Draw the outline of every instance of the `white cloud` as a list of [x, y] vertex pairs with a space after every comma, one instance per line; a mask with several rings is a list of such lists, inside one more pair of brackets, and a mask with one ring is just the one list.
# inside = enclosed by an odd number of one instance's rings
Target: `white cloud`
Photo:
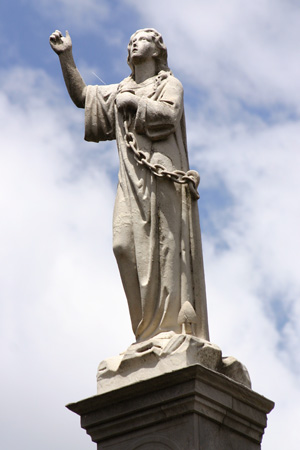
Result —
[[247, 3], [236, 0], [223, 1], [219, 0], [213, 2], [189, 0], [183, 4], [167, 0], [163, 2], [156, 0], [150, 3], [142, 4], [136, 0], [126, 0], [139, 11], [146, 26], [153, 26], [161, 32], [169, 48], [170, 64], [172, 68], [187, 77], [188, 82], [210, 90], [209, 95], [229, 97], [229, 101], [241, 99], [248, 104], [260, 105], [281, 103], [294, 105], [297, 99], [297, 111], [300, 98], [300, 70], [298, 62], [300, 55], [298, 41], [299, 37], [300, 15], [299, 5], [292, 1], [268, 0]]
[[87, 30], [93, 30], [102, 23], [107, 20], [111, 12], [111, 3], [106, 0], [97, 1], [93, 0], [86, 0], [83, 2], [80, 0], [54, 0], [50, 2], [46, 0], [27, 0], [27, 2], [37, 10], [42, 16], [58, 20], [64, 23], [68, 23], [68, 26], [73, 25], [78, 27], [78, 29]]
[[[60, 101], [60, 93], [42, 71], [36, 72], [29, 69], [17, 68], [1, 73], [0, 122], [1, 131], [0, 178], [0, 206], [2, 219], [0, 229], [1, 340], [3, 344], [2, 357], [1, 385], [6, 387], [1, 399], [6, 405], [3, 422], [2, 445], [16, 449], [21, 435], [28, 448], [39, 448], [41, 440], [45, 448], [66, 448], [71, 435], [72, 448], [81, 448], [89, 442], [79, 428], [79, 421], [64, 409], [64, 404], [94, 394], [96, 390], [95, 376], [98, 362], [121, 351], [120, 342], [130, 344], [133, 339], [125, 299], [111, 249], [111, 228], [115, 186], [112, 186], [108, 173], [111, 168], [110, 154], [117, 152], [113, 143], [99, 147], [83, 142], [83, 112]], [[12, 418], [21, 427], [18, 433], [13, 433], [11, 428]], [[96, 153], [103, 150], [102, 166]], [[82, 152], [86, 152], [86, 158], [80, 169]], [[74, 437], [74, 427], [78, 430], [78, 439]]]
[[[300, 335], [300, 314], [299, 307], [300, 287], [298, 261], [300, 246], [298, 235], [300, 220], [299, 194], [300, 190], [299, 173], [300, 121], [287, 120], [269, 125], [246, 123], [237, 125], [229, 123], [224, 126], [210, 122], [200, 113], [187, 125], [190, 132], [190, 147], [193, 152], [192, 162], [199, 168], [202, 176], [200, 205], [206, 201], [206, 190], [226, 188], [225, 196], [230, 198], [229, 206], [224, 208], [219, 204], [219, 213], [215, 205], [205, 205], [206, 210], [211, 208], [210, 218], [214, 232], [204, 233], [205, 264], [212, 339], [226, 352], [238, 357], [247, 365], [252, 377], [254, 389], [276, 401], [276, 409], [270, 414], [269, 424], [263, 443], [263, 448], [271, 450], [284, 447], [295, 450], [299, 445], [299, 438], [291, 425], [299, 415], [296, 405], [300, 397], [298, 382], [300, 367], [298, 346]], [[220, 250], [218, 242], [223, 244]]]

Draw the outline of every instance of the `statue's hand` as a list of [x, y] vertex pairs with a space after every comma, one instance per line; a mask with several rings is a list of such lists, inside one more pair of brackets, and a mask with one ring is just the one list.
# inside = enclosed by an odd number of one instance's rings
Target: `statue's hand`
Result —
[[54, 51], [56, 53], [59, 55], [69, 50], [71, 50], [72, 46], [72, 43], [71, 38], [67, 30], [65, 38], [60, 31], [56, 29], [56, 31], [52, 33], [49, 40], [50, 44], [50, 45]]
[[124, 112], [134, 112], [137, 110], [138, 106], [138, 99], [133, 93], [129, 92], [125, 92], [118, 94], [116, 98], [116, 104], [119, 111]]

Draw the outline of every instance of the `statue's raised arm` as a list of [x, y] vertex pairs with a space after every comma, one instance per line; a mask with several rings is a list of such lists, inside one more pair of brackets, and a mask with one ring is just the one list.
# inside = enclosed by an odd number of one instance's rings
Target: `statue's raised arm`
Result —
[[57, 30], [51, 34], [49, 41], [52, 48], [54, 52], [58, 54], [65, 82], [67, 88], [70, 96], [75, 105], [80, 108], [84, 108], [85, 104], [86, 90], [86, 85], [79, 72], [76, 66], [73, 58], [72, 49], [72, 43], [71, 38], [67, 30], [65, 38], [60, 31]]

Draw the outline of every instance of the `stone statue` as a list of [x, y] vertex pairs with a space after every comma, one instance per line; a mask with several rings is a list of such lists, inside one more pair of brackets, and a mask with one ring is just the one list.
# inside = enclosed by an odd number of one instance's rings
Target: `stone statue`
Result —
[[[57, 29], [50, 37], [50, 45], [59, 56], [65, 82], [71, 98], [77, 107], [85, 109], [85, 140], [96, 142], [116, 139], [120, 161], [119, 180], [113, 218], [113, 247], [128, 303], [132, 326], [137, 344], [116, 361], [99, 366], [100, 376], [119, 370], [121, 362], [146, 352], [151, 348], [156, 355], [171, 355], [179, 347], [186, 352], [190, 346], [190, 337], [198, 348], [204, 348], [202, 363], [214, 369], [221, 364], [221, 350], [209, 343], [207, 312], [203, 262], [197, 198], [197, 172], [189, 170], [187, 149], [182, 85], [173, 75], [167, 64], [167, 49], [159, 32], [151, 28], [139, 30], [131, 36], [128, 46], [128, 64], [132, 73], [119, 84], [96, 86], [86, 86], [73, 60], [71, 39], [68, 31], [65, 37]], [[192, 358], [198, 358], [198, 349]], [[145, 341], [152, 342], [150, 346]]]
[[[171, 172], [178, 170], [188, 172], [189, 168], [186, 142], [182, 84], [172, 75], [167, 63], [167, 50], [160, 34], [155, 29], [143, 29], [133, 34], [128, 45], [128, 63], [132, 71], [130, 76], [117, 85], [101, 86], [86, 86], [73, 61], [71, 39], [67, 31], [65, 38], [58, 30], [51, 35], [50, 44], [59, 57], [66, 85], [74, 105], [85, 109], [85, 140], [95, 142], [116, 139], [120, 158], [119, 181], [113, 219], [113, 247], [128, 302], [133, 331], [139, 342], [163, 332], [171, 331], [181, 333], [183, 324], [191, 334], [208, 340], [208, 328], [200, 230], [197, 204], [190, 189], [191, 183], [178, 184], [168, 177], [156, 176], [147, 165], [141, 164], [127, 144], [129, 135], [148, 162], [155, 167], [158, 175], [164, 170]], [[179, 312], [187, 301], [182, 313], [181, 324], [178, 320]], [[183, 323], [190, 310], [190, 322]], [[123, 119], [127, 119], [127, 132]]]

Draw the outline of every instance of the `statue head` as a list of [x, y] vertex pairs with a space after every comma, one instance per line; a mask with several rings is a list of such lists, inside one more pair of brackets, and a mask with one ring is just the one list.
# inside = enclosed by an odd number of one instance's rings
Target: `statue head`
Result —
[[128, 53], [127, 62], [132, 71], [132, 75], [134, 79], [135, 69], [134, 65], [131, 59], [131, 49], [133, 42], [134, 38], [140, 33], [147, 33], [151, 38], [155, 45], [156, 49], [156, 54], [154, 58], [156, 65], [156, 73], [158, 74], [161, 70], [170, 71], [167, 60], [167, 49], [163, 41], [161, 34], [152, 28], [141, 29], [136, 31], [131, 37], [128, 46]]

